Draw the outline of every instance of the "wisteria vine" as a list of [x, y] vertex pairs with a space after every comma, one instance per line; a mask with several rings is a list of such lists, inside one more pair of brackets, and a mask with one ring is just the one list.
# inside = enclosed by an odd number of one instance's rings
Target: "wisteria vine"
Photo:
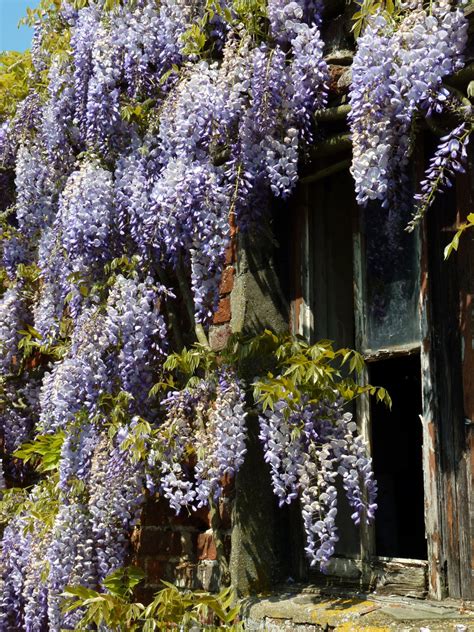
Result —
[[[30, 91], [0, 122], [0, 184], [9, 203], [1, 206], [2, 293], [0, 299], [0, 424], [4, 457], [0, 471], [0, 487], [29, 484], [3, 534], [0, 557], [1, 575], [0, 628], [31, 631], [75, 629], [82, 611], [64, 612], [62, 592], [71, 584], [103, 588], [104, 578], [126, 562], [131, 530], [137, 525], [147, 489], [164, 497], [176, 512], [218, 501], [226, 480], [235, 476], [246, 458], [248, 385], [231, 363], [215, 362], [211, 371], [197, 363], [182, 383], [169, 377], [180, 365], [171, 353], [182, 349], [181, 329], [198, 337], [203, 351], [203, 331], [212, 321], [232, 226], [241, 232], [258, 227], [269, 211], [271, 196], [287, 199], [295, 189], [302, 157], [315, 138], [314, 112], [327, 106], [329, 76], [321, 39], [322, 2], [313, 0], [258, 0], [250, 10], [238, 2], [170, 0], [66, 0], [43, 3], [32, 47]], [[436, 0], [429, 11], [419, 2], [409, 2], [398, 24], [377, 12], [358, 41], [350, 99], [356, 192], [359, 204], [375, 198], [391, 205], [411, 152], [411, 127], [417, 111], [439, 111], [449, 99], [440, 81], [461, 66], [467, 28], [462, 13], [446, 0]], [[345, 379], [336, 384], [329, 369], [324, 387], [310, 374], [282, 396], [283, 368], [275, 380], [262, 380], [255, 402], [259, 410], [260, 437], [279, 503], [301, 500], [309, 561], [325, 570], [336, 548], [337, 478], [341, 479], [356, 523], [374, 519], [376, 488], [367, 448], [343, 402], [366, 391]], [[417, 202], [420, 208], [431, 204], [433, 189], [446, 185], [452, 172], [460, 172], [471, 127], [460, 125], [445, 139], [434, 157]], [[305, 369], [350, 354], [299, 346]], [[264, 392], [276, 386], [270, 403]], [[293, 342], [284, 348], [295, 358]]]
[[405, 194], [411, 190], [408, 166], [414, 143], [413, 128], [416, 116], [422, 114], [429, 116], [447, 109], [450, 102], [450, 93], [441, 80], [463, 67], [463, 53], [467, 40], [468, 24], [461, 7], [457, 7], [449, 0], [439, 0], [425, 4], [420, 0], [412, 0], [406, 3], [398, 3], [402, 10], [397, 19], [378, 9], [370, 18], [359, 40], [352, 70], [353, 78], [350, 90], [351, 111], [349, 116], [353, 146], [352, 170], [358, 204], [365, 205], [371, 200], [379, 200], [383, 206], [395, 207], [401, 204], [410, 204], [410, 197]]
[[[4, 626], [29, 630], [74, 628], [81, 614], [62, 612], [62, 591], [75, 582], [93, 589], [126, 560], [130, 531], [136, 523], [147, 486], [164, 496], [177, 511], [186, 505], [200, 507], [219, 497], [223, 478], [235, 476], [246, 453], [244, 386], [229, 368], [202, 379], [199, 384], [150, 401], [148, 391], [163, 378], [163, 363], [178, 337], [179, 320], [191, 316], [201, 328], [208, 325], [215, 309], [231, 223], [243, 229], [260, 220], [270, 194], [287, 197], [296, 184], [300, 151], [312, 138], [312, 112], [326, 103], [327, 72], [318, 25], [320, 16], [301, 2], [270, 2], [268, 9], [257, 11], [256, 20], [224, 3], [217, 3], [211, 16], [207, 2], [145, 0], [69, 2], [57, 4], [43, 3], [31, 52], [33, 76], [30, 93], [2, 123], [0, 141], [2, 173], [13, 173], [14, 203], [5, 213], [0, 250], [7, 286], [0, 300], [2, 407], [1, 420], [7, 479], [21, 481], [32, 474], [17, 456], [41, 442], [55, 446], [56, 457], [50, 497], [46, 504], [41, 481], [30, 491], [27, 506], [44, 501], [54, 519], [43, 529], [30, 531], [28, 510], [24, 507], [6, 529], [2, 547], [4, 570], [0, 616]], [[134, 435], [146, 427], [150, 448], [146, 459], [134, 458]], [[111, 415], [117, 416], [113, 433], [109, 428]]]

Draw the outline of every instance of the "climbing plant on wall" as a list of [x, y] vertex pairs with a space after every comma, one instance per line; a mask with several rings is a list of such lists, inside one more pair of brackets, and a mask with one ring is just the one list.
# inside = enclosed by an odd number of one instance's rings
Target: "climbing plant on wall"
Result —
[[[0, 60], [0, 81], [8, 97], [0, 101], [0, 153], [2, 285], [0, 303], [1, 423], [6, 481], [0, 514], [5, 525], [0, 556], [3, 574], [0, 625], [9, 630], [72, 629], [83, 619], [83, 609], [63, 609], [65, 587], [77, 584], [90, 591], [106, 589], [108, 576], [126, 563], [130, 530], [137, 524], [146, 489], [165, 497], [175, 510], [196, 509], [219, 497], [223, 476], [234, 476], [245, 458], [247, 405], [257, 408], [265, 458], [270, 467], [274, 492], [282, 504], [301, 498], [309, 561], [325, 569], [336, 544], [337, 477], [341, 478], [357, 523], [374, 518], [376, 488], [366, 447], [344, 405], [366, 391], [389, 403], [387, 393], [353, 379], [363, 366], [360, 355], [323, 342], [313, 345], [265, 332], [252, 340], [232, 339], [223, 354], [210, 351], [206, 334], [214, 312], [231, 224], [241, 232], [257, 229], [269, 212], [272, 197], [289, 198], [298, 180], [298, 167], [315, 138], [314, 112], [326, 106], [328, 74], [320, 31], [321, 1], [243, 0], [75, 0], [44, 0], [27, 18], [36, 27], [31, 55]], [[351, 96], [355, 186], [360, 203], [375, 197], [391, 205], [396, 193], [393, 180], [405, 167], [410, 148], [410, 129], [418, 109], [458, 108], [440, 81], [459, 67], [467, 30], [461, 12], [442, 0], [425, 7], [400, 2], [395, 16], [383, 6], [372, 6], [359, 36]], [[471, 122], [458, 126], [439, 148], [418, 203], [424, 208], [432, 190], [461, 168]], [[368, 111], [368, 94], [380, 107]]]

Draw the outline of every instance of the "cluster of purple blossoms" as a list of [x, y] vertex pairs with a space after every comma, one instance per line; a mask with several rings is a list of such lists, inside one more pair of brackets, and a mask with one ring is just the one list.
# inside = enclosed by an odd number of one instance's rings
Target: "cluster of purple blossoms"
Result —
[[59, 173], [63, 173], [71, 168], [74, 162], [73, 147], [78, 138], [78, 131], [74, 124], [74, 92], [72, 70], [68, 67], [62, 67], [59, 61], [54, 61], [49, 70], [48, 100], [43, 109], [43, 121], [41, 131], [41, 138], [47, 153], [48, 161], [56, 167]]
[[90, 588], [94, 588], [96, 584], [96, 577], [94, 565], [94, 543], [91, 537], [91, 525], [87, 506], [83, 500], [75, 498], [71, 494], [68, 498], [63, 496], [52, 530], [52, 541], [47, 554], [49, 569], [47, 585], [48, 591], [48, 618], [50, 630], [57, 632], [68, 627], [73, 629], [81, 617], [81, 613], [77, 611], [70, 613], [63, 613], [61, 606], [63, 602], [62, 593], [67, 585], [80, 585]]
[[68, 426], [80, 411], [85, 410], [92, 416], [97, 410], [98, 401], [101, 394], [107, 391], [109, 383], [106, 359], [105, 354], [108, 348], [108, 341], [103, 337], [104, 317], [96, 308], [92, 307], [84, 311], [79, 320], [72, 338], [70, 350], [64, 359], [55, 363], [50, 371], [45, 374], [40, 397], [40, 413], [38, 425], [38, 431], [45, 433], [53, 433]]
[[33, 144], [23, 144], [18, 150], [15, 168], [15, 185], [17, 192], [15, 209], [19, 232], [26, 238], [30, 239], [38, 235], [40, 230], [51, 223], [54, 209], [55, 174], [50, 168], [46, 156], [42, 155], [41, 149]]
[[89, 272], [90, 268], [102, 265], [111, 258], [113, 242], [112, 237], [114, 220], [113, 181], [111, 172], [103, 168], [94, 161], [86, 161], [68, 179], [60, 198], [58, 212], [55, 223], [55, 229], [61, 236], [61, 243], [72, 263], [73, 270]]
[[1, 584], [0, 610], [0, 628], [6, 630], [19, 630], [24, 629], [24, 605], [23, 592], [25, 581], [25, 574], [31, 541], [31, 536], [25, 535], [25, 522], [21, 516], [15, 516], [6, 527], [3, 534], [0, 552]]
[[196, 508], [207, 505], [211, 499], [217, 499], [221, 495], [224, 477], [234, 477], [242, 465], [246, 451], [246, 433], [243, 385], [230, 370], [221, 370], [217, 384], [203, 380], [195, 387], [172, 392], [162, 403], [167, 413], [156, 445], [150, 456], [150, 463], [158, 472], [160, 492], [168, 501], [171, 507], [178, 513], [183, 507]]
[[244, 404], [244, 392], [242, 383], [230, 372], [223, 372], [219, 377], [214, 404], [208, 414], [207, 422], [197, 429], [195, 437], [196, 442], [204, 447], [203, 456], [199, 458], [195, 468], [196, 484], [196, 499], [199, 506], [207, 505], [210, 498], [217, 499], [222, 491], [222, 481], [225, 476], [234, 477], [243, 463], [246, 452], [246, 432]]
[[361, 520], [369, 522], [373, 520], [376, 507], [375, 501], [377, 488], [374, 480], [371, 460], [366, 443], [360, 435], [350, 413], [344, 413], [340, 403], [313, 405], [303, 401], [296, 405], [286, 400], [280, 400], [269, 410], [260, 415], [260, 438], [263, 443], [265, 459], [270, 466], [273, 489], [281, 505], [300, 498], [304, 526], [307, 540], [306, 553], [312, 565], [319, 563], [321, 571], [325, 571], [330, 559], [334, 554], [338, 539], [336, 522], [338, 494], [336, 484], [338, 478], [342, 478], [342, 484], [353, 512], [352, 517], [355, 523], [359, 524]]
[[149, 477], [148, 485], [152, 492], [155, 488], [154, 478], [158, 478], [160, 494], [167, 499], [171, 507], [178, 513], [183, 507], [192, 506], [196, 496], [191, 475], [191, 466], [185, 457], [187, 448], [192, 444], [196, 409], [206, 409], [206, 405], [201, 404], [204, 400], [207, 404], [208, 394], [207, 384], [201, 383], [198, 388], [193, 392], [187, 389], [180, 391], [173, 391], [161, 402], [166, 412], [164, 421], [160, 429], [160, 439], [157, 446], [149, 452], [148, 465], [153, 470], [158, 469], [159, 473], [156, 477]]
[[[146, 399], [150, 385], [162, 375], [162, 361], [169, 348], [167, 319], [162, 304], [174, 298], [171, 288], [189, 282], [196, 321], [208, 324], [215, 308], [232, 218], [239, 231], [259, 222], [271, 195], [287, 197], [296, 186], [301, 148], [313, 139], [313, 112], [326, 104], [327, 72], [319, 26], [322, 7], [320, 0], [268, 1], [269, 37], [265, 44], [217, 14], [208, 25], [212, 62], [187, 55], [184, 35], [207, 7], [204, 1], [173, 0], [121, 2], [108, 12], [102, 0], [90, 0], [80, 9], [63, 0], [58, 21], [71, 42], [69, 54], [50, 60], [45, 52], [46, 31], [37, 30], [33, 53], [35, 66], [48, 83], [47, 90], [28, 95], [10, 121], [0, 123], [0, 163], [15, 175], [14, 236], [2, 243], [2, 257], [11, 281], [0, 302], [0, 370], [6, 396], [0, 422], [8, 454], [33, 433], [63, 436], [57, 478], [57, 510], [52, 528], [25, 532], [25, 518], [17, 517], [6, 528], [2, 542], [3, 589], [0, 607], [0, 627], [29, 630], [74, 628], [82, 612], [63, 613], [63, 588], [75, 583], [94, 588], [126, 560], [130, 531], [135, 527], [144, 496], [144, 480], [166, 498], [174, 510], [201, 507], [222, 493], [223, 480], [239, 471], [246, 453], [246, 419], [243, 383], [227, 368], [159, 402], [164, 422]], [[334, 548], [336, 501], [334, 478], [340, 476], [357, 520], [374, 515], [373, 497], [367, 504], [360, 485], [375, 491], [369, 460], [350, 420], [338, 408], [329, 413], [304, 404], [299, 410], [283, 403], [261, 418], [261, 434], [275, 492], [281, 503], [302, 497], [310, 558], [325, 564]], [[121, 437], [133, 432], [135, 415], [151, 415], [157, 436], [146, 463], [136, 463], [117, 440], [110, 440], [104, 421], [104, 402], [124, 391], [129, 401]], [[19, 343], [18, 329], [33, 323], [47, 350], [35, 370], [25, 369], [20, 388], [11, 378]], [[22, 308], [18, 264], [28, 263], [37, 276], [27, 291], [29, 306]], [[456, 31], [456, 12], [451, 12], [450, 32]]]
[[89, 509], [95, 556], [94, 560], [96, 576], [100, 583], [112, 572], [124, 564], [129, 550], [131, 530], [136, 526], [144, 500], [143, 463], [132, 462], [129, 456], [118, 447], [111, 446], [107, 438], [103, 437], [96, 446], [91, 462], [91, 471], [88, 484], [90, 490]]
[[281, 400], [275, 404], [273, 410], [268, 410], [259, 418], [260, 426], [260, 438], [264, 448], [265, 460], [270, 466], [273, 491], [278, 498], [280, 505], [291, 502], [299, 496], [299, 467], [303, 460], [304, 447], [302, 437], [295, 436], [294, 431], [299, 425], [301, 419], [311, 413], [303, 407], [299, 407], [294, 411], [287, 401]]
[[27, 322], [27, 315], [19, 284], [8, 288], [0, 299], [0, 367], [3, 375], [7, 374], [12, 371], [14, 363], [18, 354], [18, 345], [20, 337], [19, 330], [23, 329]]
[[103, 337], [115, 351], [110, 350], [109, 369], [116, 379], [120, 379], [120, 388], [133, 396], [137, 405], [145, 406], [149, 389], [152, 385], [153, 371], [167, 351], [167, 331], [166, 324], [159, 308], [159, 302], [162, 289], [154, 286], [150, 278], [140, 281], [136, 275], [130, 278], [118, 274], [108, 297]]
[[430, 162], [424, 178], [420, 183], [421, 191], [415, 195], [415, 211], [413, 219], [410, 225], [414, 225], [422, 217], [432, 204], [437, 193], [451, 186], [455, 174], [465, 172], [464, 168], [467, 158], [467, 150], [471, 129], [468, 124], [462, 123], [442, 138]]
[[462, 56], [467, 36], [467, 22], [460, 8], [452, 10], [451, 3], [444, 0], [438, 0], [430, 5], [432, 10], [424, 9], [416, 3], [397, 26], [381, 12], [371, 18], [363, 34], [359, 39], [352, 69], [353, 77], [350, 94], [351, 113], [350, 122], [353, 145], [353, 157], [352, 172], [354, 178], [358, 202], [363, 205], [370, 200], [378, 199], [386, 206], [394, 203], [401, 178], [406, 177], [406, 170], [411, 150], [411, 130], [415, 113], [420, 109], [430, 109], [432, 105], [432, 94], [443, 92], [442, 79], [462, 67], [463, 61]]

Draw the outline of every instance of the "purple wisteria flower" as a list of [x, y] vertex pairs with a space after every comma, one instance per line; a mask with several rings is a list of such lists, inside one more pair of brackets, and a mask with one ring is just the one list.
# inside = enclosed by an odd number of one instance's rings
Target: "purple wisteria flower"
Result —
[[327, 570], [328, 562], [334, 554], [338, 538], [336, 520], [338, 508], [338, 495], [336, 482], [340, 477], [350, 505], [353, 509], [352, 518], [357, 525], [362, 521], [371, 522], [375, 517], [377, 487], [373, 476], [372, 461], [368, 454], [367, 444], [360, 435], [350, 413], [344, 413], [340, 402], [315, 405], [304, 400], [296, 405], [290, 400], [283, 399], [276, 402], [272, 410], [268, 410], [259, 417], [260, 429], [260, 438], [263, 443], [265, 459], [270, 466], [273, 491], [279, 499], [281, 505], [300, 498], [307, 542], [305, 550], [312, 566], [319, 563], [321, 571]]
[[452, 186], [453, 179], [457, 173], [464, 173], [467, 159], [467, 148], [471, 131], [471, 127], [466, 123], [462, 123], [442, 138], [430, 162], [424, 178], [420, 183], [421, 191], [415, 195], [415, 210], [413, 218], [409, 225], [412, 229], [433, 203], [437, 193]]
[[351, 112], [349, 117], [353, 144], [353, 159], [352, 170], [359, 204], [364, 205], [370, 200], [379, 199], [384, 206], [393, 205], [404, 186], [400, 187], [400, 179], [406, 177], [406, 169], [411, 151], [411, 128], [415, 113], [419, 108], [438, 109], [443, 103], [438, 96], [435, 108], [432, 95], [445, 95], [441, 83], [443, 78], [459, 69], [463, 64], [462, 56], [467, 36], [467, 22], [460, 8], [452, 11], [450, 2], [433, 3], [433, 11], [416, 6], [406, 13], [398, 26], [380, 11], [371, 18], [359, 41], [352, 69], [352, 83], [350, 93]]

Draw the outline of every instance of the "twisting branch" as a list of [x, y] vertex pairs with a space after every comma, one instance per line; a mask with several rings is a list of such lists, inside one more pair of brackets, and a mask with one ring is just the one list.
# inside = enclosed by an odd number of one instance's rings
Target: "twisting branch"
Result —
[[309, 184], [320, 180], [330, 176], [334, 174], [349, 168], [351, 165], [351, 159], [347, 159], [336, 163], [328, 167], [319, 170], [314, 173], [300, 179], [301, 184]]
[[315, 145], [311, 151], [311, 156], [314, 158], [318, 158], [325, 157], [336, 154], [340, 152], [346, 151], [351, 149], [352, 143], [350, 135], [346, 133], [340, 133], [342, 134], [337, 134]]

